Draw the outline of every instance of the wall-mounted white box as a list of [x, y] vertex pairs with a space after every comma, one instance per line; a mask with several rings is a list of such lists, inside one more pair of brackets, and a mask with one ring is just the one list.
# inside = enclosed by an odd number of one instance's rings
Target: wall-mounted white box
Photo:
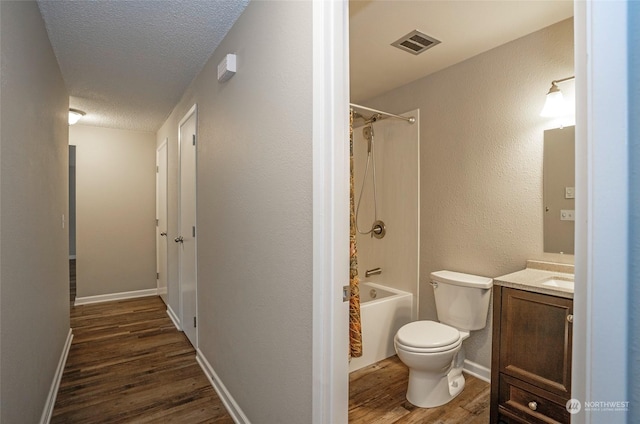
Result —
[[236, 54], [227, 54], [222, 61], [218, 64], [218, 81], [222, 83], [230, 79], [236, 72]]

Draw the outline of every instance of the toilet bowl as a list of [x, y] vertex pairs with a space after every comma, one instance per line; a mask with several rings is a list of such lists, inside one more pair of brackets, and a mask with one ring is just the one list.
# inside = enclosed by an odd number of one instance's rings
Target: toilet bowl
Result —
[[469, 331], [485, 327], [492, 279], [447, 271], [439, 271], [431, 274], [436, 300], [436, 308], [441, 322], [424, 320], [408, 323], [399, 329], [394, 339], [394, 346], [399, 358], [409, 369], [409, 379], [406, 397], [409, 402], [417, 407], [430, 408], [440, 406], [449, 402], [464, 390], [465, 381], [462, 371], [465, 357], [462, 342], [470, 335]]
[[[427, 408], [440, 406], [447, 403], [460, 393], [464, 387], [465, 381], [461, 373], [463, 361], [454, 361], [461, 351], [462, 347], [462, 341], [468, 337], [469, 333], [462, 332], [452, 327], [433, 321], [415, 321], [402, 327], [395, 336], [394, 345], [399, 358], [409, 369], [410, 373], [406, 398], [412, 404], [419, 407]], [[460, 362], [459, 367], [453, 368], [456, 362]]]

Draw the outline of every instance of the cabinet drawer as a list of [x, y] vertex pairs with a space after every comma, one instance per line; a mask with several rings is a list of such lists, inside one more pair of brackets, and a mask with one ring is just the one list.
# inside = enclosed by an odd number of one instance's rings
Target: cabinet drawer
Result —
[[560, 396], [568, 396], [571, 392], [571, 361], [572, 327], [571, 321], [568, 317], [572, 314], [572, 300], [507, 288], [502, 288], [501, 328], [499, 360], [499, 371], [521, 380], [529, 382], [540, 388]]
[[570, 422], [570, 415], [566, 409], [566, 400], [559, 396], [545, 391], [507, 375], [500, 374], [499, 411], [507, 417], [518, 419], [528, 423], [543, 423], [550, 424]]

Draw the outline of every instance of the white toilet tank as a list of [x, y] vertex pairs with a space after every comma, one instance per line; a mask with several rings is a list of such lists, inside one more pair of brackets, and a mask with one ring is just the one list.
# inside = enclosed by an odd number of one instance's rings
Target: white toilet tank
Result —
[[468, 331], [481, 329], [486, 326], [488, 309], [490, 301], [493, 280], [489, 278], [444, 270], [431, 273], [430, 275], [435, 297], [437, 314], [440, 322], [462, 330]]

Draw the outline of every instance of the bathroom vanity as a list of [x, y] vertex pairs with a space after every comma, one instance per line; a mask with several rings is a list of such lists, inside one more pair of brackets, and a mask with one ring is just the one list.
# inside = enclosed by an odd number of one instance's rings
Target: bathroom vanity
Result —
[[493, 300], [493, 334], [491, 380], [491, 423], [570, 423], [570, 415], [566, 407], [567, 402], [571, 397], [571, 370], [573, 303], [573, 266], [533, 261], [528, 261], [526, 269], [494, 279]]

